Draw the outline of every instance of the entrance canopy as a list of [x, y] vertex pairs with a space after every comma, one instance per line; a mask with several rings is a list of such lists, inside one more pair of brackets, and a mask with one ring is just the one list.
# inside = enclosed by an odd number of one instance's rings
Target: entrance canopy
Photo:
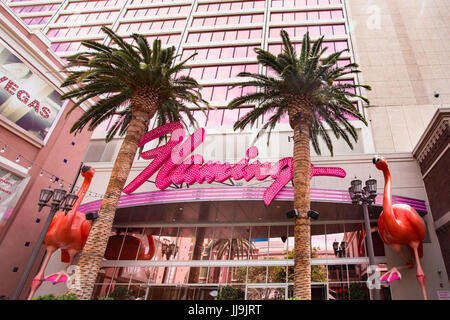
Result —
[[[265, 188], [233, 187], [222, 187], [218, 188], [195, 188], [147, 192], [121, 196], [115, 219], [115, 224], [168, 223], [175, 222], [179, 223], [218, 222], [265, 222], [286, 221], [286, 212], [293, 209], [293, 188], [285, 188], [278, 194], [271, 206], [266, 206], [262, 199]], [[320, 213], [319, 220], [347, 220], [362, 219], [362, 207], [352, 204], [348, 192], [340, 190], [311, 189], [311, 209]], [[413, 207], [422, 215], [426, 214], [427, 209], [424, 201], [397, 196], [393, 196], [393, 203], [404, 203]], [[382, 210], [382, 195], [378, 195], [374, 205], [369, 208], [369, 212], [374, 219], [378, 217]], [[98, 211], [101, 204], [101, 200], [81, 205], [79, 211], [83, 213]]]

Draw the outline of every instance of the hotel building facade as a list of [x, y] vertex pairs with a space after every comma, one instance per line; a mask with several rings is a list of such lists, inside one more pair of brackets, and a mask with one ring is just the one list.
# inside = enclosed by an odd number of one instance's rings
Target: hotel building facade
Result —
[[[286, 30], [298, 51], [304, 34], [309, 32], [313, 40], [323, 35], [329, 53], [348, 49], [338, 64], [343, 65], [351, 61], [360, 63], [361, 74], [340, 79], [342, 83], [371, 84], [373, 91], [361, 91], [372, 101], [369, 106], [355, 100], [356, 105], [369, 121], [368, 127], [354, 120], [360, 138], [352, 151], [340, 140], [334, 142], [336, 154], [332, 157], [324, 151], [320, 156], [312, 152], [312, 164], [317, 167], [339, 167], [346, 171], [345, 178], [318, 176], [311, 179], [311, 208], [320, 214], [319, 220], [311, 222], [313, 299], [369, 299], [369, 293], [366, 285], [368, 258], [363, 232], [364, 226], [362, 207], [352, 205], [347, 190], [354, 178], [378, 180], [377, 203], [369, 208], [377, 263], [383, 272], [403, 263], [391, 248], [382, 243], [376, 230], [377, 218], [382, 210], [383, 176], [372, 164], [371, 158], [378, 153], [388, 160], [393, 179], [394, 203], [407, 203], [416, 208], [426, 221], [427, 228], [422, 265], [427, 278], [427, 293], [430, 299], [439, 299], [449, 291], [448, 206], [435, 197], [425, 179], [436, 168], [444, 172], [433, 176], [448, 195], [448, 176], [445, 171], [445, 161], [448, 150], [448, 111], [445, 107], [450, 101], [450, 79], [448, 55], [450, 7], [446, 0], [428, 1], [287, 0], [221, 1], [214, 0], [184, 1], [133, 0], [63, 1], [4, 1], [2, 7], [16, 14], [30, 29], [46, 40], [49, 50], [61, 59], [82, 50], [81, 41], [87, 39], [109, 44], [100, 30], [101, 25], [109, 26], [126, 39], [133, 33], [143, 33], [149, 41], [160, 39], [163, 45], [177, 47], [178, 61], [198, 53], [188, 64], [193, 68], [185, 73], [201, 82], [203, 97], [215, 107], [206, 114], [194, 111], [197, 121], [206, 131], [206, 139], [196, 151], [206, 160], [235, 163], [243, 159], [262, 123], [241, 132], [233, 132], [233, 123], [251, 110], [252, 106], [232, 110], [226, 109], [227, 102], [247, 91], [230, 86], [241, 80], [236, 75], [241, 71], [273, 74], [257, 63], [254, 48], [263, 48], [277, 55], [281, 50], [280, 30]], [[116, 215], [112, 236], [129, 235], [139, 240], [139, 247], [148, 248], [150, 235], [156, 245], [156, 254], [151, 260], [123, 258], [126, 249], [122, 244], [104, 260], [94, 292], [94, 298], [114, 294], [122, 287], [130, 299], [211, 299], [226, 286], [231, 286], [243, 299], [287, 299], [292, 296], [293, 276], [293, 221], [286, 218], [286, 212], [292, 209], [293, 189], [289, 183], [268, 207], [263, 203], [263, 194], [273, 181], [242, 180], [188, 185], [175, 183], [165, 190], [158, 190], [153, 176], [133, 193], [122, 197]], [[93, 133], [83, 161], [97, 170], [80, 212], [97, 211], [122, 140], [119, 136], [106, 145], [103, 140], [113, 120], [105, 123]], [[293, 154], [292, 131], [286, 119], [282, 119], [272, 135], [267, 147], [265, 135], [255, 143], [259, 150], [258, 161], [274, 163]], [[382, 299], [421, 299], [421, 292], [415, 276], [415, 269], [402, 271], [403, 279], [381, 290]], [[132, 181], [150, 162], [137, 155], [128, 182]], [[65, 292], [65, 285], [45, 283], [37, 294]], [[0, 295], [9, 296], [19, 278], [12, 273], [8, 285]], [[63, 267], [56, 254], [47, 272], [58, 271]], [[436, 134], [443, 137], [437, 153], [433, 151]], [[424, 169], [423, 160], [434, 154], [433, 160]], [[155, 143], [148, 143], [143, 150], [154, 148]], [[431, 200], [438, 204], [435, 209]]]

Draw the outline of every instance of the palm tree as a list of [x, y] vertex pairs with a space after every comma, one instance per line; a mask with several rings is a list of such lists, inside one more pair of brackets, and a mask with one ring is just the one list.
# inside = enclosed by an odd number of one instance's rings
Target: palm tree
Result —
[[281, 31], [284, 51], [276, 56], [262, 49], [256, 49], [258, 63], [277, 72], [277, 77], [241, 72], [239, 76], [251, 78], [234, 86], [256, 87], [258, 91], [234, 99], [228, 104], [231, 109], [247, 104], [256, 104], [255, 108], [235, 123], [234, 129], [244, 129], [249, 123], [252, 127], [262, 115], [272, 115], [258, 132], [256, 139], [268, 130], [268, 144], [271, 132], [284, 115], [288, 114], [290, 126], [294, 131], [294, 148], [293, 152], [294, 172], [294, 207], [300, 213], [295, 222], [295, 267], [294, 296], [303, 299], [311, 299], [310, 284], [311, 273], [310, 264], [310, 221], [307, 215], [310, 207], [310, 141], [317, 154], [321, 153], [318, 141], [318, 135], [322, 138], [333, 156], [332, 141], [324, 123], [328, 125], [336, 138], [343, 138], [353, 150], [351, 138], [357, 142], [357, 132], [347, 118], [350, 115], [357, 118], [367, 125], [365, 118], [361, 115], [350, 99], [358, 98], [368, 103], [367, 99], [348, 90], [362, 87], [370, 90], [370, 86], [350, 84], [340, 84], [335, 82], [342, 76], [359, 72], [357, 64], [351, 63], [342, 67], [336, 67], [337, 61], [345, 50], [325, 57], [323, 55], [327, 48], [321, 49], [323, 36], [312, 45], [308, 32], [303, 39], [301, 53], [297, 55], [286, 31]]
[[[231, 239], [219, 239], [211, 240], [205, 249], [205, 254], [212, 259], [211, 252], [215, 253], [217, 259], [220, 260], [224, 258], [229, 260], [245, 258], [249, 259], [253, 257], [256, 252], [256, 248], [253, 243], [249, 240], [245, 238], [235, 238]], [[215, 267], [213, 277], [212, 275], [213, 282], [218, 282], [220, 273], [220, 267]], [[228, 278], [231, 279], [232, 273], [231, 267], [228, 273]]]
[[151, 49], [143, 35], [132, 34], [135, 44], [128, 44], [107, 27], [102, 27], [103, 32], [111, 38], [113, 46], [107, 46], [89, 40], [81, 43], [91, 51], [79, 53], [67, 58], [68, 62], [65, 69], [68, 73], [66, 80], [62, 83], [62, 87], [74, 86], [69, 92], [63, 95], [62, 99], [77, 99], [69, 113], [82, 103], [92, 98], [96, 101], [75, 123], [71, 129], [72, 134], [80, 132], [88, 125], [88, 130], [93, 130], [106, 119], [118, 114], [117, 119], [107, 134], [107, 142], [118, 133], [125, 136], [118, 155], [114, 164], [109, 183], [99, 211], [99, 218], [94, 222], [78, 263], [81, 279], [81, 288], [70, 290], [78, 295], [80, 299], [90, 299], [95, 281], [111, 230], [117, 204], [137, 151], [140, 138], [147, 130], [150, 119], [156, 115], [156, 121], [158, 125], [174, 121], [181, 121], [187, 126], [181, 115], [183, 112], [187, 117], [188, 122], [197, 126], [190, 109], [185, 103], [193, 103], [203, 110], [201, 104], [205, 103], [199, 91], [200, 86], [194, 79], [184, 76], [176, 77], [177, 72], [187, 68], [185, 64], [192, 56], [178, 64], [174, 62], [176, 58], [175, 47], [161, 48], [161, 40], [155, 40]]

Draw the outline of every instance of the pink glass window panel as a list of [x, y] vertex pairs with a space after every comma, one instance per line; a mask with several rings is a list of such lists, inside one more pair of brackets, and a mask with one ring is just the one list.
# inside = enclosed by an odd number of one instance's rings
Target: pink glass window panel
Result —
[[202, 4], [197, 6], [197, 10], [195, 11], [200, 12], [207, 12], [208, 10], [208, 4]]
[[198, 33], [190, 33], [188, 36], [187, 41], [190, 42], [198, 42], [198, 41], [200, 34]]
[[331, 10], [332, 19], [344, 19], [342, 10], [333, 10], [332, 12]]
[[307, 1], [305, 0], [296, 0], [296, 6], [307, 6]]
[[227, 41], [231, 41], [236, 40], [237, 35], [237, 31], [227, 31], [225, 32], [225, 36], [224, 40]]
[[289, 123], [289, 117], [287, 113], [286, 113], [280, 118], [279, 123]]
[[224, 31], [220, 31], [218, 32], [214, 32], [212, 38], [212, 40], [213, 42], [218, 41], [223, 41], [225, 36], [225, 32]]
[[[208, 101], [212, 100], [211, 99], [212, 94], [213, 90], [213, 87], [203, 87], [202, 91], [201, 89], [202, 98]], [[191, 76], [192, 78], [192, 75]]]
[[240, 17], [238, 16], [229, 16], [227, 24], [228, 23], [230, 25], [238, 25], [239, 23], [239, 21]]
[[339, 67], [343, 67], [349, 64], [350, 64], [350, 60], [346, 59], [342, 59], [344, 60], [338, 60], [337, 62], [337, 66]]
[[215, 86], [214, 89], [212, 99], [214, 101], [226, 101], [227, 99], [227, 87], [225, 86]]
[[248, 49], [246, 46], [240, 46], [242, 47], [237, 47], [235, 48], [234, 57], [237, 58], [242, 58], [247, 57], [247, 53]]
[[252, 23], [252, 15], [243, 15], [239, 17], [241, 18], [240, 19], [239, 23], [243, 24], [247, 24]]
[[272, 77], [279, 77], [279, 75], [276, 71], [269, 67], [267, 69], [267, 76]]
[[129, 27], [129, 24], [120, 24], [117, 30], [120, 33], [128, 32], [127, 31]]
[[158, 8], [149, 8], [147, 12], [147, 15], [150, 16], [156, 16], [158, 11]]
[[330, 2], [330, 4], [341, 4], [341, 0], [329, 0]]
[[280, 34], [281, 28], [270, 28], [269, 35], [270, 38], [279, 38], [280, 36]]
[[209, 13], [210, 12], [214, 12], [219, 11], [219, 4], [210, 4], [208, 8]]
[[250, 64], [252, 65], [246, 65], [245, 68], [245, 72], [254, 73], [258, 73], [259, 69], [259, 66], [255, 64]]
[[232, 66], [231, 75], [233, 77], [237, 77], [240, 72], [244, 72], [245, 70], [245, 65], [234, 65]]
[[197, 122], [200, 127], [204, 127], [206, 124], [207, 114], [207, 110], [205, 113], [201, 111], [194, 111], [193, 117], [197, 120]]
[[152, 30], [161, 30], [162, 27], [164, 22], [162, 21], [154, 21], [152, 25]]
[[[297, 28], [293, 27], [283, 27], [282, 29], [286, 31], [292, 39], [293, 36], [294, 38], [295, 33], [295, 29]], [[282, 36], [278, 35], [279, 38]]]
[[191, 70], [187, 69], [182, 69], [184, 70], [179, 71], [176, 76], [178, 78], [184, 76], [189, 76], [189, 74]]
[[262, 30], [260, 29], [253, 29], [255, 30], [250, 30], [250, 38], [248, 39], [261, 39], [262, 37]]
[[310, 26], [309, 25], [308, 30], [310, 34], [310, 36], [318, 36], [322, 35], [320, 33], [320, 27], [318, 26]]
[[234, 10], [241, 10], [242, 8], [242, 2], [232, 2], [231, 4], [231, 8], [229, 9]]
[[254, 87], [245, 87], [244, 89], [243, 87], [242, 94], [243, 95], [251, 94], [256, 92], [256, 88]]
[[241, 119], [247, 114], [254, 109], [252, 108], [242, 108], [238, 109], [239, 111], [238, 119], [240, 120]]
[[307, 12], [307, 18], [310, 22], [311, 21], [319, 20], [319, 15], [317, 11], [309, 11], [311, 12]]
[[337, 41], [339, 42], [335, 42], [335, 46], [337, 51], [340, 51], [348, 49], [348, 43], [345, 41]]
[[242, 88], [240, 87], [231, 88], [231, 87], [232, 86], [228, 87], [228, 94], [227, 98], [229, 101], [237, 97], [241, 96], [242, 90]]
[[159, 8], [159, 9], [157, 14], [160, 15], [167, 15], [169, 11], [169, 8], [167, 7], [163, 7]]
[[226, 48], [222, 48], [221, 54], [220, 58], [222, 59], [233, 58], [234, 54], [235, 47], [228, 47]]
[[212, 18], [205, 18], [203, 25], [204, 26], [214, 26], [215, 24], [216, 18], [214, 17]]
[[274, 13], [272, 14], [271, 15], [271, 22], [282, 22], [283, 20], [283, 14], [281, 13]]
[[332, 26], [325, 26], [325, 25], [320, 27], [321, 29], [321, 34], [325, 36], [332, 36], [333, 34], [333, 30]]
[[220, 11], [229, 11], [231, 8], [231, 3], [227, 2], [229, 3], [221, 3], [220, 6]]
[[50, 29], [47, 33], [47, 37], [51, 38], [56, 37], [57, 37], [59, 32], [61, 31], [57, 29]]
[[254, 1], [243, 1], [243, 4], [242, 9], [244, 10], [253, 9], [254, 5]]
[[307, 0], [307, 5], [310, 6], [316, 6], [318, 3], [318, 1], [316, 0]]
[[216, 66], [212, 66], [214, 67], [205, 67], [204, 70], [202, 78], [204, 80], [209, 80], [216, 79], [217, 69], [219, 68]]
[[272, 0], [272, 7], [282, 7], [283, 5], [283, 0]]
[[319, 0], [318, 4], [321, 5], [329, 5], [329, 0]]
[[140, 23], [132, 23], [134, 24], [130, 24], [130, 29], [129, 27], [128, 32], [135, 32], [139, 31], [140, 27]]
[[188, 14], [190, 11], [191, 6], [182, 6], [180, 9], [179, 14]]
[[168, 44], [178, 44], [180, 40], [180, 35], [178, 34], [173, 34], [172, 36], [171, 34], [168, 40]]
[[217, 71], [217, 75], [216, 78], [219, 79], [226, 79], [230, 78], [231, 66], [219, 66]]
[[219, 59], [221, 52], [221, 48], [211, 48], [210, 50], [209, 48], [207, 59]]
[[147, 31], [151, 30], [152, 24], [152, 22], [144, 22], [143, 24], [142, 22], [139, 30], [144, 32]]
[[295, 0], [284, 0], [284, 7], [294, 7], [295, 5]]
[[168, 20], [164, 22], [162, 28], [163, 29], [173, 29], [175, 24], [175, 20]]
[[256, 57], [257, 55], [255, 51], [253, 50], [258, 47], [256, 46], [249, 46], [248, 49], [247, 53], [247, 57]]
[[283, 22], [294, 22], [295, 20], [295, 13], [283, 13]]
[[271, 44], [270, 46], [269, 44], [268, 51], [274, 55], [279, 55], [277, 54], [281, 53], [281, 47], [282, 49], [281, 45], [275, 44], [277, 45]]
[[208, 49], [198, 49], [195, 51], [199, 54], [193, 58], [195, 58], [195, 60], [203, 60], [207, 59]]
[[231, 126], [235, 125], [234, 124], [238, 119], [239, 113], [239, 109], [225, 109], [224, 112], [222, 125]]
[[320, 20], [329, 20], [331, 19], [331, 15], [330, 11], [319, 11], [319, 16]]
[[344, 25], [334, 25], [333, 27], [334, 35], [344, 35], [346, 34], [345, 27]]
[[202, 78], [203, 71], [204, 71], [203, 67], [195, 67], [197, 68], [192, 68], [190, 73], [189, 76], [193, 78], [198, 80]]
[[258, 15], [253, 15], [252, 22], [253, 23], [263, 23], [264, 21], [264, 15], [260, 14], [256, 14]]
[[179, 19], [181, 20], [176, 20], [174, 26], [175, 29], [184, 28], [186, 22], [184, 21], [186, 20]]
[[326, 53], [331, 54], [331, 53], [335, 53], [336, 52], [334, 42], [323, 42], [322, 47], [322, 49], [326, 47], [327, 47], [327, 49]]
[[228, 22], [228, 18], [227, 16], [223, 16], [221, 17], [217, 17], [216, 21], [216, 25], [226, 25]]
[[263, 118], [263, 122], [268, 122], [270, 119], [275, 113], [275, 111], [269, 110], [271, 111], [266, 111], [268, 112], [264, 113]]
[[222, 122], [223, 114], [224, 110], [223, 109], [221, 110], [209, 110], [207, 124], [207, 126], [220, 126]]
[[305, 12], [296, 12], [295, 15], [295, 20], [298, 21], [306, 21], [307, 19], [307, 13]]
[[265, 1], [255, 1], [254, 4], [254, 9], [261, 9], [265, 8]]
[[149, 9], [140, 9], [138, 10], [137, 11], [135, 16], [136, 18], [139, 17], [144, 17], [146, 14], [148, 10]]
[[170, 7], [168, 12], [171, 16], [172, 15], [178, 14], [181, 8], [176, 6], [174, 7]]
[[92, 13], [86, 16], [83, 17], [87, 17], [86, 18], [82, 20], [89, 21], [98, 21], [100, 18], [100, 13]]

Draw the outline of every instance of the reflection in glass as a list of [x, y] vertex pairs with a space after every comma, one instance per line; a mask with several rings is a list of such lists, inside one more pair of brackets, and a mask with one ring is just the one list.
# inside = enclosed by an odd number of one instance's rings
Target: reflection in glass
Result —
[[252, 267], [248, 267], [248, 275], [247, 282], [250, 283], [267, 283], [267, 267], [265, 266], [250, 266]]
[[250, 300], [285, 300], [285, 289], [286, 288], [283, 287], [279, 288], [248, 288], [247, 299]]
[[349, 291], [348, 284], [346, 283], [330, 283], [329, 286], [329, 297], [328, 295], [329, 300], [349, 300]]

